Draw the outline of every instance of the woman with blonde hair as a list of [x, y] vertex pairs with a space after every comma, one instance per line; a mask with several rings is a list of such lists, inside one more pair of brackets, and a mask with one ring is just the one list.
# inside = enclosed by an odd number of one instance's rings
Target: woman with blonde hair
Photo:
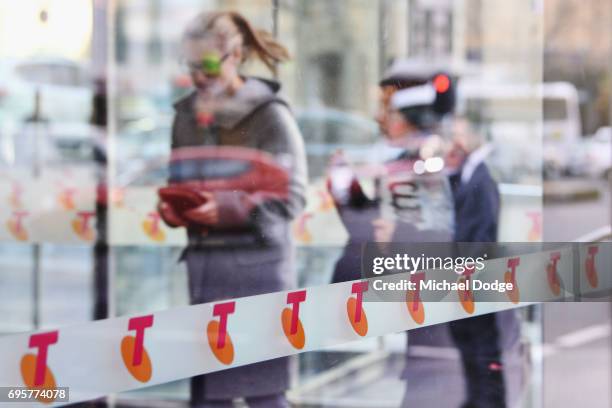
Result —
[[[182, 256], [187, 265], [191, 303], [195, 304], [289, 289], [295, 284], [294, 250], [290, 233], [290, 222], [305, 206], [306, 164], [302, 137], [286, 102], [277, 95], [280, 86], [277, 82], [240, 75], [241, 64], [254, 59], [259, 60], [274, 74], [277, 64], [289, 58], [286, 49], [267, 32], [255, 29], [240, 13], [226, 11], [199, 14], [186, 28], [182, 42], [184, 55], [196, 90], [175, 104], [176, 113], [172, 133], [172, 149], [225, 146], [246, 147], [271, 154], [289, 173], [288, 192], [282, 199], [259, 201], [249, 192], [231, 189], [223, 191], [202, 192], [206, 203], [179, 215], [168, 202], [160, 201], [158, 209], [165, 222], [172, 226], [184, 225], [181, 219], [187, 218], [188, 245]], [[284, 391], [289, 387], [289, 358], [281, 358], [199, 376], [192, 379], [192, 407], [231, 407], [235, 398], [244, 398], [249, 407], [287, 407]], [[240, 342], [251, 341], [250, 347], [260, 347], [256, 339], [241, 338]]]

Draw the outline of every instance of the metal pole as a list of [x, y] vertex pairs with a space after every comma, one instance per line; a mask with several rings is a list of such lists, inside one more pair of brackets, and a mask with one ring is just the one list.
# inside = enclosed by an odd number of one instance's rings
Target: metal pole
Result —
[[32, 317], [32, 323], [34, 328], [37, 329], [40, 327], [41, 321], [41, 282], [40, 263], [41, 249], [39, 243], [34, 243], [32, 247], [32, 259], [33, 263], [32, 272], [33, 281], [32, 290], [33, 288], [32, 295], [33, 302]]
[[[32, 324], [35, 329], [39, 328], [41, 323], [41, 264], [40, 260], [41, 254], [41, 247], [40, 243], [36, 242], [32, 244]], [[41, 150], [40, 146], [41, 138], [41, 129], [43, 122], [41, 100], [42, 97], [40, 89], [36, 89], [35, 94], [34, 111], [31, 118], [28, 121], [34, 136], [33, 151], [33, 163], [32, 174], [35, 181], [40, 177], [41, 169], [41, 163], [40, 158]]]
[[[41, 247], [40, 243], [36, 242], [32, 246], [32, 304], [32, 322], [35, 329], [39, 328], [41, 323], [41, 264], [40, 260], [41, 252]], [[35, 92], [34, 110], [32, 116], [28, 121], [32, 127], [34, 144], [33, 149], [33, 177], [35, 181], [39, 178], [41, 170], [41, 164], [40, 157], [41, 151], [40, 147], [41, 139], [40, 130], [43, 122], [42, 111], [41, 91], [38, 87]], [[45, 4], [39, 15], [39, 23], [43, 25], [47, 24], [49, 17], [47, 7]], [[41, 53], [45, 48], [41, 46]]]
[[[609, 63], [608, 80], [608, 88], [609, 86], [608, 95], [608, 106], [609, 110], [608, 115], [608, 126], [612, 127], [612, 41], [609, 41], [608, 58]], [[612, 171], [608, 173], [608, 185], [609, 191], [612, 191]], [[611, 224], [612, 222], [612, 200], [610, 200], [610, 204], [609, 219], [608, 223]], [[610, 353], [610, 376], [609, 380], [612, 381], [612, 353]], [[612, 323], [612, 302], [609, 302], [610, 309], [608, 319]], [[609, 350], [612, 350], [612, 336], [610, 341]], [[612, 21], [608, 21], [608, 25], [611, 25]], [[612, 144], [607, 148], [612, 149]]]
[[408, 2], [407, 24], [408, 26], [407, 32], [408, 36], [407, 48], [407, 56], [409, 57], [414, 55], [416, 46], [415, 45], [415, 35], [414, 26], [416, 7], [417, 7], [416, 0], [407, 0]]
[[274, 37], [278, 39], [279, 29], [279, 20], [278, 22], [279, 9], [280, 5], [279, 4], [279, 0], [272, 0], [272, 32]]
[[[112, 101], [116, 100], [116, 62], [115, 19], [118, 4], [117, 0], [107, 0], [105, 12], [106, 21], [105, 28], [107, 29], [106, 36], [107, 40], [106, 47], [106, 51], [108, 59], [105, 65], [108, 79], [106, 85], [108, 107], [107, 130], [106, 146], [107, 152], [107, 158], [106, 175], [108, 192], [110, 193], [116, 184], [114, 179], [116, 162], [115, 155], [115, 146], [117, 131], [117, 119], [116, 104]], [[112, 244], [112, 207], [109, 206], [107, 228], [107, 238], [109, 247], [108, 252], [108, 317], [115, 317], [117, 313], [116, 306], [115, 286], [116, 276], [116, 264], [115, 255]]]
[[[612, 127], [612, 40], [609, 39], [608, 59], [609, 61], [608, 84], [608, 105], [609, 110], [608, 115], [608, 126]], [[612, 172], [608, 172], [608, 179], [609, 191], [612, 191]], [[609, 224], [612, 223], [612, 199], [610, 201]], [[612, 25], [612, 21], [608, 21], [608, 26]], [[612, 150], [612, 145], [608, 147]], [[611, 307], [612, 309], [612, 303], [610, 303]]]
[[387, 63], [387, 48], [386, 43], [388, 20], [388, 12], [389, 4], [387, 0], [379, 0], [378, 7], [378, 35], [379, 77], [381, 77], [385, 71]]
[[[279, 15], [279, 0], [272, 0], [272, 10], [271, 8], [272, 16], [272, 33], [275, 39], [278, 39], [279, 31], [279, 23], [278, 19]], [[278, 81], [278, 65], [279, 64], [275, 63], [274, 68], [274, 79]]]
[[[108, 118], [101, 114], [108, 111], [107, 84], [108, 41], [107, 18], [107, 2], [103, 0], [95, 0], [94, 4], [93, 17], [93, 33], [91, 46], [92, 64], [96, 81], [93, 102], [92, 125], [96, 128], [100, 152], [94, 159], [94, 164], [97, 168], [96, 175], [98, 186], [106, 184], [108, 163], [107, 156], [108, 135], [107, 130]], [[109, 318], [109, 306], [112, 288], [109, 284], [109, 252], [107, 231], [108, 227], [108, 202], [103, 202], [104, 197], [100, 197], [97, 192], [95, 200], [96, 226], [96, 240], [92, 249], [93, 255], [93, 267], [92, 292], [94, 300], [93, 320]], [[108, 183], [106, 187], [108, 192]]]

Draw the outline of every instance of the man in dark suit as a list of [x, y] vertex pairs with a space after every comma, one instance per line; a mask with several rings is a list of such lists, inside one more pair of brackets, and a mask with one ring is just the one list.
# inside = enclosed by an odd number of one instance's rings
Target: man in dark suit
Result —
[[[449, 177], [454, 198], [455, 216], [455, 226], [454, 241], [461, 243], [491, 243], [497, 241], [498, 224], [500, 201], [497, 185], [491, 176], [484, 160], [489, 152], [489, 146], [481, 144], [480, 138], [471, 130], [467, 120], [457, 119], [453, 135], [453, 146], [447, 157], [447, 164], [452, 173]], [[502, 360], [502, 347], [497, 313], [493, 313], [450, 322], [451, 335], [461, 354], [466, 382], [466, 400], [461, 408], [505, 408], [506, 400]], [[470, 245], [466, 248], [468, 252], [478, 251], [478, 247]], [[475, 256], [478, 254], [470, 253], [461, 255]]]
[[496, 242], [497, 238], [500, 201], [497, 184], [491, 176], [484, 160], [490, 151], [490, 146], [480, 144], [478, 136], [470, 132], [469, 127], [464, 120], [459, 119], [455, 127], [455, 132], [452, 149], [447, 160], [450, 166], [456, 168], [449, 177], [455, 203], [455, 225], [454, 242]]

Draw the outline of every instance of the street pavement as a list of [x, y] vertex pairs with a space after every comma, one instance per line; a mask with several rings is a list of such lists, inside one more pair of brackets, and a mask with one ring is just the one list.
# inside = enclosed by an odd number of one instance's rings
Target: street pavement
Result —
[[[555, 202], [546, 202], [544, 205], [543, 218], [543, 240], [546, 242], [566, 242], [575, 240], [603, 226], [610, 226], [612, 206], [611, 208], [610, 185], [604, 180], [582, 180], [577, 184], [586, 186], [599, 192], [599, 196], [594, 199], [582, 200], [573, 200], [569, 199], [565, 201]], [[572, 183], [577, 183], [573, 179]]]

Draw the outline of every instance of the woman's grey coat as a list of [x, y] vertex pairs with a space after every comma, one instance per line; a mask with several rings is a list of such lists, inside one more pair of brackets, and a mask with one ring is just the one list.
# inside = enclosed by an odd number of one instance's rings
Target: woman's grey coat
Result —
[[[194, 304], [285, 290], [294, 287], [296, 281], [292, 238], [290, 232], [290, 223], [302, 210], [305, 204], [306, 164], [302, 137], [291, 113], [285, 102], [276, 95], [279, 87], [275, 82], [249, 78], [223, 110], [215, 113], [215, 126], [203, 129], [197, 125], [194, 105], [195, 92], [175, 104], [176, 114], [172, 131], [172, 149], [194, 146], [237, 146], [254, 148], [269, 152], [290, 169], [289, 198], [285, 201], [268, 202], [247, 214], [240, 203], [249, 197], [242, 191], [228, 191], [215, 194], [220, 206], [221, 223], [240, 224], [248, 229], [239, 235], [216, 231], [204, 236], [196, 230], [188, 230], [189, 244], [181, 258], [186, 261], [189, 281], [190, 301]], [[192, 402], [283, 393], [289, 386], [290, 363], [287, 357], [195, 377], [192, 381]], [[251, 348], [266, 347], [253, 338]], [[278, 316], [262, 316], [262, 318], [278, 318]]]

